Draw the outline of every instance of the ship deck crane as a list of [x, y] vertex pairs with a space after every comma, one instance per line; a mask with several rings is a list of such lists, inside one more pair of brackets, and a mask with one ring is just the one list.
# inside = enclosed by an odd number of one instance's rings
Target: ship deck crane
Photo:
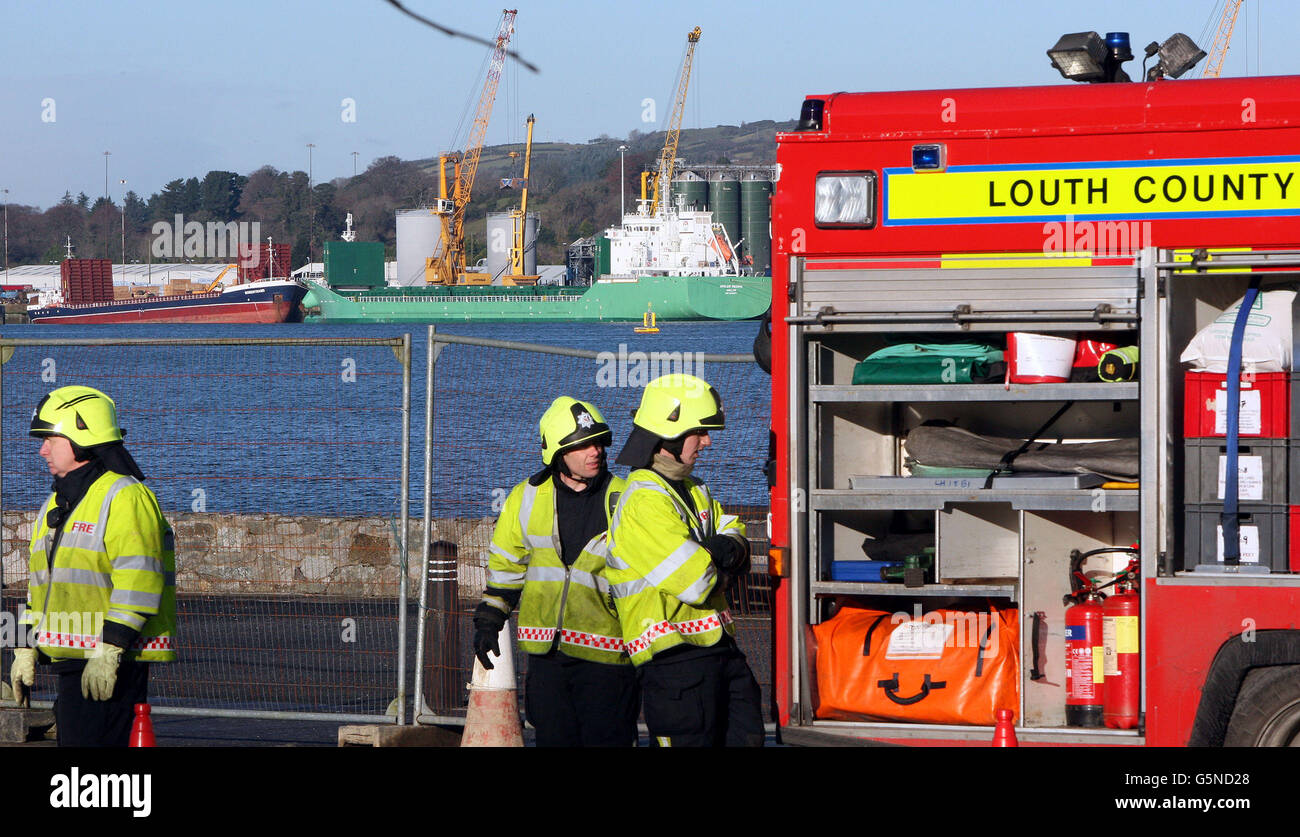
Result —
[[648, 215], [655, 215], [662, 200], [666, 200], [671, 184], [685, 108], [694, 49], [701, 37], [701, 28], [697, 26], [687, 35], [687, 49], [679, 76], [673, 110], [668, 125], [667, 137], [658, 162], [658, 172], [655, 182]]
[[[426, 261], [426, 282], [433, 284], [487, 284], [491, 279], [486, 273], [467, 273], [464, 240], [464, 224], [478, 165], [510, 40], [517, 10], [503, 10], [485, 82], [464, 152], [440, 155], [440, 197], [436, 211], [441, 221], [441, 252]], [[446, 167], [449, 162], [454, 165], [454, 185], [450, 199], [447, 193]]]
[[1220, 76], [1242, 0], [1226, 0], [1211, 50], [1201, 77], [1206, 78], [1216, 78]]
[[215, 279], [204, 288], [203, 293], [211, 292], [217, 289], [223, 278], [230, 270], [234, 269], [238, 266], [234, 264], [228, 264], [217, 276]]

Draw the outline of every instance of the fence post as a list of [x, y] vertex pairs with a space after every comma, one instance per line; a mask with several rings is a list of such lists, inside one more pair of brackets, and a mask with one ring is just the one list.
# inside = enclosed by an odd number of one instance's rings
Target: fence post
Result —
[[426, 651], [427, 618], [429, 613], [429, 592], [431, 576], [431, 554], [432, 524], [431, 515], [432, 471], [431, 452], [432, 446], [434, 371], [438, 346], [434, 343], [435, 326], [430, 324], [427, 331], [426, 356], [424, 443], [422, 564], [420, 577], [425, 580], [421, 587], [418, 617], [415, 684], [416, 706], [414, 714], [418, 725], [418, 719], [426, 710], [424, 682]]
[[401, 527], [400, 536], [399, 624], [397, 672], [398, 682], [397, 709], [397, 725], [406, 724], [406, 648], [408, 571], [409, 523], [408, 503], [409, 497], [410, 400], [411, 390], [411, 336], [407, 332], [403, 337], [401, 350], [403, 401], [402, 406], [400, 514]]

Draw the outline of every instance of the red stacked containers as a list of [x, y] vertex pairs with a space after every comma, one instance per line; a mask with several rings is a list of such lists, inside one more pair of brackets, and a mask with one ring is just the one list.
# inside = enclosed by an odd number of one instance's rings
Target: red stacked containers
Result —
[[[1289, 371], [1241, 374], [1238, 426], [1238, 507], [1240, 563], [1266, 566], [1273, 572], [1300, 572], [1300, 557], [1291, 558], [1288, 544], [1300, 542], [1300, 495], [1290, 483], [1300, 475], [1294, 460], [1292, 423], [1300, 419], [1291, 403], [1293, 388]], [[1185, 373], [1184, 407], [1185, 485], [1184, 570], [1192, 570], [1199, 564], [1222, 564], [1223, 550], [1221, 517], [1225, 490], [1227, 441], [1227, 375], [1194, 371]]]
[[61, 287], [65, 304], [95, 303], [110, 302], [114, 300], [112, 280], [112, 262], [107, 259], [65, 259], [61, 265]]
[[238, 269], [241, 282], [249, 282], [269, 278], [284, 278], [289, 276], [291, 271], [291, 244], [259, 244], [257, 252], [239, 260]]

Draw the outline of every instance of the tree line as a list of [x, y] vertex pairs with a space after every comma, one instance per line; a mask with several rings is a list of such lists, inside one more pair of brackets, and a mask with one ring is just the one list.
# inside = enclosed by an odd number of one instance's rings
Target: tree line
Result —
[[[210, 171], [202, 177], [176, 178], [146, 199], [129, 190], [119, 201], [68, 193], [47, 209], [16, 204], [8, 205], [9, 265], [58, 263], [64, 258], [66, 241], [71, 240], [74, 256], [137, 263], [156, 262], [154, 223], [174, 223], [178, 214], [187, 222], [258, 222], [261, 238], [292, 245], [292, 265], [321, 260], [323, 242], [339, 239], [349, 212], [358, 241], [383, 242], [388, 258], [396, 258], [395, 211], [430, 204], [440, 193], [436, 161], [407, 161], [391, 156], [377, 158], [357, 176], [310, 185], [307, 173], [265, 166], [245, 175], [227, 171]], [[539, 213], [538, 258], [542, 264], [563, 264], [567, 244], [618, 222], [621, 169], [628, 210], [634, 208], [642, 170], [653, 165], [663, 141], [663, 133], [641, 134], [635, 131], [624, 141], [603, 136], [584, 144], [548, 143], [534, 145], [528, 211]], [[519, 207], [519, 189], [501, 187], [501, 178], [522, 177], [521, 145], [484, 148], [466, 222], [467, 257], [471, 263], [486, 255], [484, 220], [487, 212], [502, 212]], [[767, 122], [740, 129], [730, 126], [683, 132], [683, 146], [694, 145], [696, 162], [771, 160], [776, 123]], [[626, 145], [622, 163], [617, 148]]]

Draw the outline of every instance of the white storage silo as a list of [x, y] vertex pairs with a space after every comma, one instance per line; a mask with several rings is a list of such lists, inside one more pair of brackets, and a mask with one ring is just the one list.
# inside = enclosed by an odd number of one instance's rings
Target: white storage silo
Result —
[[397, 286], [425, 286], [425, 259], [439, 255], [441, 248], [442, 226], [441, 217], [429, 208], [398, 210], [396, 216]]
[[[493, 284], [499, 284], [502, 277], [510, 272], [510, 251], [513, 244], [513, 226], [510, 212], [493, 212], [487, 214], [486, 222], [487, 246], [487, 272], [491, 275]], [[536, 243], [539, 225], [539, 214], [529, 211], [526, 220], [524, 234], [524, 275], [537, 275]]]

